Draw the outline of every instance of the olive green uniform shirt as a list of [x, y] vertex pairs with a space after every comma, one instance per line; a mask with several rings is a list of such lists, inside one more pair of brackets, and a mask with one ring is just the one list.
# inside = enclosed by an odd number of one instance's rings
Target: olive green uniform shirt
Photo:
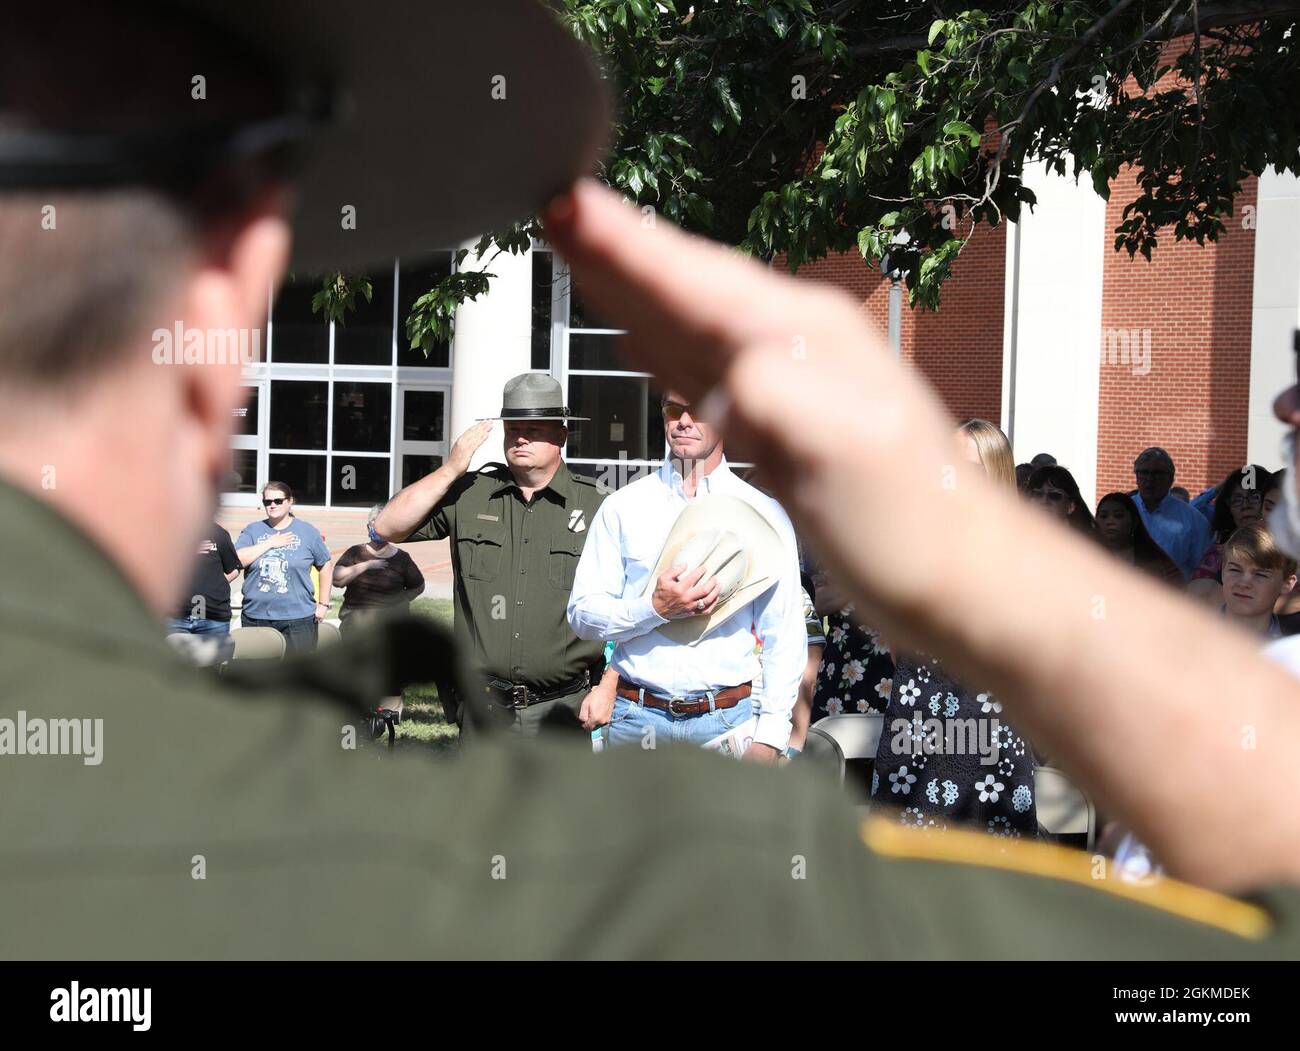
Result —
[[526, 501], [507, 466], [493, 463], [456, 481], [422, 526], [409, 537], [410, 541], [450, 537], [455, 589], [455, 634], [470, 675], [505, 680], [543, 692], [575, 679], [594, 666], [603, 664], [604, 643], [578, 639], [566, 620], [566, 608], [588, 527], [604, 497], [592, 481], [573, 475], [562, 461], [549, 484]]
[[75, 755], [0, 755], [0, 954], [10, 958], [164, 959], [710, 957], [1204, 958], [1295, 957], [1300, 947], [1300, 892], [1289, 887], [1268, 891], [1253, 906], [1174, 884], [1179, 894], [1088, 878], [1089, 857], [1003, 843], [981, 835], [908, 833], [890, 822], [864, 828], [832, 777], [810, 762], [777, 769], [735, 762], [686, 747], [596, 755], [578, 745], [484, 743], [470, 762], [401, 754], [383, 759], [347, 748], [347, 726], [360, 706], [448, 669], [455, 656], [447, 634], [413, 617], [360, 629], [327, 650], [290, 660], [234, 662], [224, 677], [184, 665], [162, 642], [162, 630], [116, 567], [81, 531], [31, 496], [0, 483], [0, 537], [12, 552], [0, 593], [0, 717], [103, 719], [99, 764]]

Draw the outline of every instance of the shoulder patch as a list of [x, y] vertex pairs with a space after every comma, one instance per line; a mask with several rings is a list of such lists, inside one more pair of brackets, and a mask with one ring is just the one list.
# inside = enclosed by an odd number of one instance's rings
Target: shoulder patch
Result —
[[868, 817], [860, 823], [860, 838], [870, 850], [885, 857], [993, 868], [1035, 877], [1071, 883], [1137, 903], [1250, 940], [1260, 940], [1272, 933], [1273, 921], [1264, 909], [1229, 896], [1166, 877], [1146, 886], [1111, 877], [1094, 878], [1092, 855], [1053, 844], [1029, 841], [1003, 840], [978, 831], [949, 829], [941, 833], [910, 830], [884, 819]]

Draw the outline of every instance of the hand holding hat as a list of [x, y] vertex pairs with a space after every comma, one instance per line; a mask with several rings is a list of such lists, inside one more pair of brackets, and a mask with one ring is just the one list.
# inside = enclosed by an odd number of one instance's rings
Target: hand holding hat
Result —
[[670, 620], [706, 615], [713, 610], [721, 593], [719, 583], [715, 578], [707, 577], [705, 566], [690, 566], [679, 562], [665, 570], [656, 577], [651, 597], [655, 610], [661, 617]]
[[777, 583], [784, 558], [789, 557], [778, 534], [761, 512], [743, 499], [725, 494], [696, 497], [679, 515], [657, 561], [649, 586], [656, 611], [670, 622], [656, 629], [678, 643], [692, 644]]

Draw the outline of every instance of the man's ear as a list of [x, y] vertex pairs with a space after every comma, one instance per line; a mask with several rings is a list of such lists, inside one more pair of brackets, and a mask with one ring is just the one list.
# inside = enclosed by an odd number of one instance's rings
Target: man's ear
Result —
[[[234, 410], [244, 402], [240, 354], [243, 347], [249, 355], [254, 347], [264, 361], [268, 301], [273, 285], [278, 284], [288, 260], [291, 237], [287, 222], [277, 210], [265, 210], [215, 233], [189, 282], [183, 309], [185, 327], [204, 334], [205, 359], [202, 365], [192, 364], [183, 369], [186, 411], [202, 442], [202, 464], [212, 479], [220, 478], [228, 466], [230, 437]], [[225, 338], [212, 338], [212, 333], [223, 333]], [[234, 328], [236, 339], [228, 338]]]

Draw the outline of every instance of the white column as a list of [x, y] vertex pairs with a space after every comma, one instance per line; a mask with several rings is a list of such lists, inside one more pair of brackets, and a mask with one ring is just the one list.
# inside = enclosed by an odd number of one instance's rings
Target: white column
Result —
[[[1259, 179], [1258, 201], [1256, 213], [1249, 396], [1247, 461], [1271, 469], [1281, 468], [1280, 445], [1285, 429], [1273, 416], [1271, 404], [1279, 392], [1296, 382], [1295, 359], [1292, 349], [1292, 332], [1300, 323], [1300, 178], [1266, 169]], [[1240, 211], [1227, 221], [1241, 223], [1247, 218]]]
[[1026, 462], [1039, 452], [1048, 452], [1070, 470], [1091, 507], [1096, 487], [1105, 203], [1085, 179], [1081, 184], [1033, 165], [1025, 168], [1024, 179], [1038, 199], [1033, 213], [1025, 206], [1020, 221], [1008, 231], [1005, 299], [1003, 425], [1010, 428], [1016, 462]]
[[[452, 381], [449, 439], [453, 441], [479, 418], [496, 415], [501, 407], [502, 388], [509, 378], [529, 370], [531, 357], [532, 251], [517, 256], [503, 253], [494, 258], [490, 249], [485, 260], [473, 255], [473, 241], [464, 246], [472, 249], [460, 269], [487, 270], [496, 276], [491, 280], [489, 293], [463, 305], [456, 312], [454, 336], [451, 349]], [[473, 459], [471, 470], [486, 462], [503, 460], [503, 437], [499, 426]]]

